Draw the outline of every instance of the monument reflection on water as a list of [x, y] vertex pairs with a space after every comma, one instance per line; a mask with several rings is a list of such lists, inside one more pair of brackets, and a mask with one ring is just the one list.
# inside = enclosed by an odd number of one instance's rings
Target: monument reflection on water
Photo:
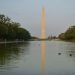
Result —
[[[28, 42], [16, 44], [0, 44], [0, 75], [43, 75], [41, 74], [49, 75], [75, 75], [75, 50], [74, 52], [75, 48], [75, 43], [68, 42], [58, 41], [30, 41]], [[46, 42], [46, 46], [45, 48], [45, 43], [43, 42]], [[58, 55], [58, 53], [61, 53], [61, 55]], [[70, 56], [68, 55], [72, 54], [72, 56]], [[41, 69], [42, 68], [42, 73], [41, 73]], [[40, 69], [40, 66], [43, 66], [41, 67]], [[41, 44], [41, 48], [40, 46]], [[42, 51], [41, 49], [42, 47]], [[41, 64], [42, 62], [42, 65]]]

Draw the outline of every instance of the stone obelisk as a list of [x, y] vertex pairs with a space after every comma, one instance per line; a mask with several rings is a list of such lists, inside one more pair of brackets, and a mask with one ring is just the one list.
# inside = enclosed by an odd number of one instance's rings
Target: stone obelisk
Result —
[[45, 43], [44, 39], [46, 38], [45, 33], [45, 9], [43, 5], [42, 10], [42, 26], [41, 39], [42, 39], [41, 43], [42, 55], [42, 68], [41, 66], [42, 69], [43, 74], [45, 70]]
[[46, 38], [45, 33], [45, 9], [43, 4], [42, 11], [42, 32], [41, 39], [45, 39]]

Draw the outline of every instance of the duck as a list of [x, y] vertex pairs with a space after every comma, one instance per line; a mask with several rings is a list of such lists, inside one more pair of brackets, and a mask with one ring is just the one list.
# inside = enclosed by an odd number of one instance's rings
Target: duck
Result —
[[58, 55], [61, 55], [61, 53], [58, 53]]

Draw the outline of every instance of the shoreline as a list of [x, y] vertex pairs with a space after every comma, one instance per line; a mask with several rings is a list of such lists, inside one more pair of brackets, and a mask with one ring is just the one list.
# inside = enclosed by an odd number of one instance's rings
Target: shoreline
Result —
[[27, 41], [0, 41], [0, 44], [5, 44], [16, 43], [23, 43]]
[[[23, 43], [29, 41], [52, 41], [50, 40], [37, 40], [33, 39], [35, 40], [31, 40], [21, 41], [0, 41], [0, 44], [4, 44], [17, 43]], [[75, 44], [75, 40], [64, 40], [58, 39], [54, 39], [54, 41], [61, 41], [70, 42], [74, 42]]]

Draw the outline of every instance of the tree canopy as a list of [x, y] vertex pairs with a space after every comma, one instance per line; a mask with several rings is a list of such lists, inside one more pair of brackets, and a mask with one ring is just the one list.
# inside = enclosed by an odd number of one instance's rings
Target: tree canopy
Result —
[[29, 32], [30, 31], [28, 31], [25, 29], [21, 27], [19, 26], [21, 26], [20, 23], [14, 22], [8, 17], [2, 14], [0, 16], [0, 40], [6, 40], [4, 39], [9, 40], [27, 40], [31, 38], [31, 36]]
[[75, 26], [73, 26], [69, 27], [66, 31], [66, 32], [60, 34], [59, 37], [60, 39], [65, 40], [75, 40]]

